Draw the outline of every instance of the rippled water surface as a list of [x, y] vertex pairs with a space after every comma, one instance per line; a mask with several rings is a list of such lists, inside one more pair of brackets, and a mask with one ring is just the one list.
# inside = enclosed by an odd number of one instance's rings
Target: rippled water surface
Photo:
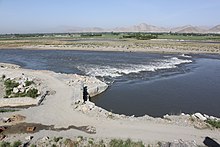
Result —
[[107, 82], [110, 86], [106, 92], [92, 99], [96, 104], [104, 108], [117, 113], [123, 114], [140, 116], [146, 114], [154, 116], [161, 116], [165, 114], [177, 114], [181, 112], [190, 113], [199, 112], [220, 117], [220, 90], [220, 57], [216, 55], [177, 55], [137, 53], [109, 52], [72, 51], [56, 51], [18, 50], [0, 50], [0, 62], [5, 62], [19, 64], [24, 68], [52, 70], [56, 72], [70, 73], [74, 73], [86, 75], [95, 76]]

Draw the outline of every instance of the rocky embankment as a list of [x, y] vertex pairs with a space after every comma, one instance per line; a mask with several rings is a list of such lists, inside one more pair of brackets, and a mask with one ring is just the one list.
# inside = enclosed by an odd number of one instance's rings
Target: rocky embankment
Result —
[[[0, 107], [8, 107], [29, 106], [33, 106], [41, 104], [41, 103], [46, 96], [47, 95], [55, 93], [57, 91], [52, 90], [46, 85], [42, 79], [36, 77], [31, 75], [25, 74], [25, 72], [19, 73], [16, 72], [16, 70], [21, 70], [19, 66], [11, 64], [0, 63], [0, 74], [2, 78], [2, 83], [10, 82], [8, 83], [13, 86], [8, 90], [11, 90], [9, 95], [7, 90], [8, 89], [6, 89], [2, 87], [2, 92], [3, 98], [0, 98]], [[74, 74], [68, 74], [52, 73], [61, 79], [69, 86], [74, 86], [72, 87], [78, 86], [78, 90], [73, 98], [73, 104], [77, 101], [82, 103], [84, 102], [83, 97], [83, 93], [84, 87], [88, 87], [87, 91], [90, 97], [92, 97], [96, 95], [101, 93], [107, 89], [108, 85], [101, 81], [100, 81], [94, 77], [90, 77], [82, 76]], [[37, 89], [36, 97], [31, 97], [27, 95], [28, 96], [24, 95], [33, 89]]]

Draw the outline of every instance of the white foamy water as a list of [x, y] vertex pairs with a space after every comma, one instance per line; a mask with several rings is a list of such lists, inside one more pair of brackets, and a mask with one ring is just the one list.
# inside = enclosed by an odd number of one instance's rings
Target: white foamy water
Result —
[[156, 61], [146, 63], [146, 65], [144, 64], [118, 64], [117, 67], [108, 66], [98, 65], [91, 65], [78, 66], [78, 69], [85, 72], [88, 75], [92, 76], [109, 77], [118, 77], [123, 75], [127, 75], [133, 73], [148, 72], [152, 72], [163, 69], [167, 69], [176, 68], [178, 64], [179, 65], [182, 64], [191, 63], [192, 61], [193, 60], [188, 60], [180, 59], [176, 57], [173, 57], [168, 59], [154, 60]]
[[187, 58], [191, 58], [193, 57], [185, 54], [183, 54], [179, 56]]

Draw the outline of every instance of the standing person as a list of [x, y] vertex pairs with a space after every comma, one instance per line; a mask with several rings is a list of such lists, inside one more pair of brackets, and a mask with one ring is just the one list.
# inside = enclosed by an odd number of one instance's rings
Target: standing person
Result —
[[89, 94], [87, 90], [87, 86], [86, 86], [84, 87], [83, 88], [83, 99], [85, 103], [87, 100], [90, 100], [90, 98]]

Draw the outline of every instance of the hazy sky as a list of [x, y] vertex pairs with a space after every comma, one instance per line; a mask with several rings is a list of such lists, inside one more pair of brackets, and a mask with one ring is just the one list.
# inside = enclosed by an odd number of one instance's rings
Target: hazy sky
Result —
[[115, 27], [135, 25], [141, 23], [145, 23], [160, 26], [171, 27], [176, 26], [189, 25], [187, 24], [202, 26], [212, 26], [220, 24], [220, 0], [0, 0], [0, 33], [14, 33], [41, 32], [62, 31], [62, 28], [75, 26], [82, 27], [105, 27], [110, 28]]

